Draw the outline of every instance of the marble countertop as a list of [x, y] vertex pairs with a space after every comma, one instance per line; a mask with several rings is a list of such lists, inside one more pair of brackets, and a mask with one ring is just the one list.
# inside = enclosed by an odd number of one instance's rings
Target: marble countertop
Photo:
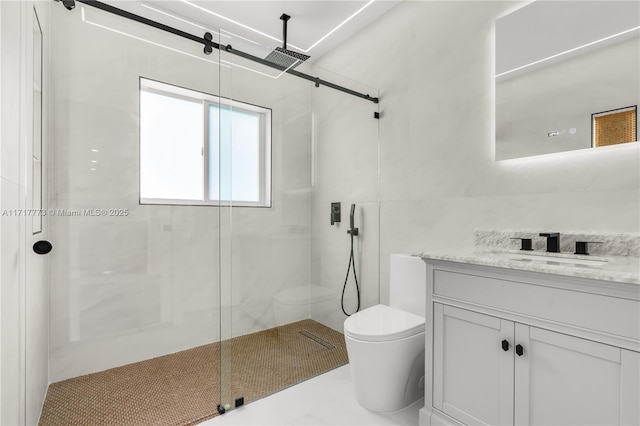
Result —
[[[497, 251], [488, 250], [465, 253], [446, 253], [426, 252], [421, 254], [422, 258], [428, 260], [438, 260], [502, 268], [585, 278], [626, 283], [640, 284], [640, 258], [625, 256], [584, 256], [560, 253], [548, 254], [544, 252], [523, 252], [528, 256], [540, 256], [540, 260], [530, 261], [517, 260], [507, 257], [503, 253], [518, 254], [524, 254], [520, 250], [505, 250]], [[583, 259], [590, 260], [606, 260], [605, 265], [585, 265], [554, 262], [554, 258], [560, 258], [568, 260], [573, 258], [578, 262]]]

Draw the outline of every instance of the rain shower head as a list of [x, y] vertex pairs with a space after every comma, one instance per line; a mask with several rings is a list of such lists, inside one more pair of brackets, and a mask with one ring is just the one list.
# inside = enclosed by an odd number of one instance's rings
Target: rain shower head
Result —
[[265, 60], [275, 64], [286, 69], [292, 69], [300, 64], [310, 58], [310, 56], [287, 49], [287, 23], [290, 18], [290, 16], [286, 14], [282, 14], [280, 18], [283, 22], [283, 47], [277, 47], [265, 57]]
[[285, 68], [295, 67], [296, 66], [310, 58], [310, 56], [286, 49], [285, 48], [277, 47], [265, 58], [265, 60], [273, 63]]

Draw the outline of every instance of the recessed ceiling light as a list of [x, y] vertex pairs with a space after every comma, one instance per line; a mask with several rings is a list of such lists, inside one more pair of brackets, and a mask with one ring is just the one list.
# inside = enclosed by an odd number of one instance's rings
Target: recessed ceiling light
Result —
[[[214, 12], [210, 10], [195, 4], [187, 0], [180, 0], [184, 3], [197, 9], [215, 16], [226, 21], [234, 24], [251, 31], [278, 42], [282, 42], [282, 40], [260, 31], [249, 26]], [[301, 49], [290, 44], [293, 47], [299, 50]]]
[[189, 24], [206, 31], [212, 31], [212, 30], [185, 18], [173, 13], [171, 13], [145, 3], [141, 3], [141, 6], [147, 8], [164, 15], [171, 17], [175, 19]]
[[[226, 21], [234, 24], [275, 41], [280, 43], [283, 41], [276, 37], [270, 35], [244, 24], [214, 12], [210, 10], [195, 4], [187, 0], [181, 0], [182, 2], [200, 10], [206, 13], [208, 13]], [[307, 53], [356, 16], [373, 3], [376, 0], [369, 0], [367, 3], [347, 18], [309, 47], [306, 49], [296, 46], [290, 43], [287, 44], [297, 50]]]
[[329, 32], [312, 45], [307, 49], [302, 51], [307, 53], [321, 42], [327, 38], [336, 31], [352, 19], [359, 14], [376, 0], [370, 0], [369, 2], [355, 12], [350, 16]]
[[145, 3], [141, 3], [141, 6], [147, 8], [156, 12], [175, 19], [182, 22], [189, 24], [193, 26], [218, 35], [221, 37], [230, 38], [238, 38], [253, 44], [260, 45], [256, 41], [246, 38], [225, 30], [208, 28], [200, 24], [195, 21], [188, 19], [181, 15], [175, 13], [169, 12], [156, 6], [152, 6]]

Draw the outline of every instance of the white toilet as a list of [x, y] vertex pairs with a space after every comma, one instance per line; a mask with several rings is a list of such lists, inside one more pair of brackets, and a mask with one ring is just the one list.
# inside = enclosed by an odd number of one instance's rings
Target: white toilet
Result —
[[426, 265], [420, 257], [408, 255], [392, 254], [390, 265], [390, 306], [378, 305], [365, 309], [347, 318], [344, 323], [344, 332], [352, 377], [355, 387], [356, 397], [360, 405], [373, 412], [387, 412], [401, 409], [413, 403], [424, 395], [425, 312], [426, 294]]

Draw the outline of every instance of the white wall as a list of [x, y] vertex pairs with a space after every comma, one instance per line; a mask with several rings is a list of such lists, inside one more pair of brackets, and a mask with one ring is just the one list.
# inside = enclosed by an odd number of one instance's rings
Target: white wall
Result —
[[[24, 422], [24, 399], [20, 397], [24, 392], [24, 343], [23, 338], [24, 316], [24, 244], [21, 238], [24, 234], [24, 218], [19, 216], [2, 216], [0, 220], [0, 252], [1, 256], [0, 297], [1, 328], [0, 375], [1, 383], [0, 394], [1, 424], [16, 424]], [[2, 18], [1, 27], [1, 109], [2, 115], [1, 128], [0, 175], [1, 179], [0, 196], [2, 210], [24, 208], [24, 201], [21, 196], [26, 189], [24, 180], [20, 176], [22, 150], [27, 141], [20, 138], [21, 113], [20, 109], [21, 91], [22, 47], [20, 41], [24, 31], [23, 8], [18, 2], [2, 2], [0, 6]]]
[[[44, 110], [43, 117], [43, 153], [47, 150], [46, 128], [47, 124], [46, 104], [49, 98], [48, 76], [49, 2], [1, 2], [0, 7], [1, 30], [0, 69], [0, 128], [1, 132], [0, 151], [0, 205], [2, 212], [0, 219], [0, 382], [0, 424], [37, 424], [48, 383], [48, 314], [49, 288], [47, 276], [48, 258], [34, 254], [30, 247], [36, 240], [48, 238], [47, 219], [43, 219], [42, 233], [33, 235], [32, 218], [19, 209], [33, 209], [32, 196], [33, 185], [32, 178], [34, 98], [33, 18], [36, 10], [43, 33], [43, 74], [42, 89]], [[47, 188], [45, 183], [43, 190], [45, 200]], [[43, 170], [48, 165], [44, 161]]]
[[[99, 208], [126, 208], [131, 211], [128, 217], [53, 217], [55, 254], [52, 258], [51, 339], [51, 382], [202, 345], [224, 338], [275, 326], [272, 302], [279, 289], [309, 283], [310, 84], [287, 76], [276, 80], [235, 68], [220, 75], [217, 64], [203, 61], [202, 46], [86, 7], [86, 19], [178, 50], [178, 52], [81, 22], [81, 4], [71, 13], [58, 4], [53, 9], [53, 27], [54, 149], [51, 179], [53, 207], [68, 209]], [[143, 205], [138, 205], [138, 80], [140, 76], [272, 108], [272, 208], [233, 208]], [[223, 323], [221, 328], [218, 304], [223, 303]], [[206, 60], [218, 61], [218, 50]]]
[[[364, 31], [323, 58], [318, 65], [379, 88], [381, 96], [380, 145], [380, 245], [381, 301], [388, 301], [389, 254], [396, 252], [472, 250], [475, 228], [517, 229], [521, 228], [563, 232], [569, 230], [624, 232], [638, 232], [640, 224], [639, 189], [640, 157], [638, 144], [610, 150], [599, 150], [504, 162], [494, 162], [494, 19], [516, 6], [514, 2], [454, 1], [402, 2]], [[367, 149], [370, 141], [355, 138], [350, 149], [356, 152]], [[338, 180], [353, 170], [335, 167], [332, 179]], [[320, 158], [317, 167], [331, 169], [332, 157]], [[331, 187], [318, 197], [329, 199], [335, 192]], [[323, 264], [320, 268], [334, 268]]]

